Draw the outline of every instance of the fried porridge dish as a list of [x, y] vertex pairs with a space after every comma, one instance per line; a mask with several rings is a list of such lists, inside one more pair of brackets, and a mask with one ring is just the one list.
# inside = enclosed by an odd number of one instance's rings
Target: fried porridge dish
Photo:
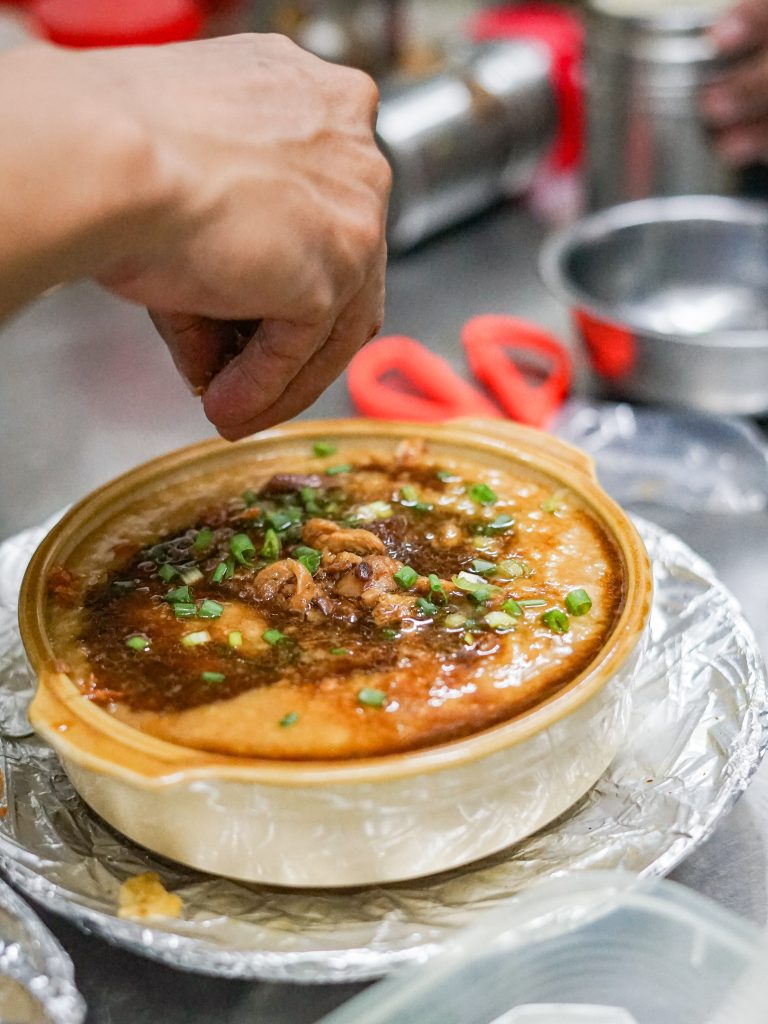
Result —
[[434, 455], [423, 442], [406, 440], [385, 452], [320, 440], [296, 458], [255, 462], [240, 475], [223, 475], [184, 499], [166, 517], [147, 505], [150, 534], [139, 510], [117, 537], [105, 538], [101, 561], [55, 567], [49, 577], [48, 619], [58, 667], [76, 681], [83, 696], [121, 721], [160, 738], [200, 750], [249, 757], [296, 760], [361, 758], [413, 750], [466, 736], [513, 718], [551, 697], [586, 670], [608, 640], [625, 598], [619, 555], [598, 520], [576, 496], [521, 465], [507, 471]]

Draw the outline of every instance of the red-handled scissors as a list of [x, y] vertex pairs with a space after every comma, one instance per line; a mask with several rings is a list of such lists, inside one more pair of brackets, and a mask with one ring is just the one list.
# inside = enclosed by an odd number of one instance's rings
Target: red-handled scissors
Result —
[[470, 319], [462, 330], [462, 342], [471, 372], [497, 402], [455, 372], [448, 362], [414, 339], [404, 336], [383, 337], [365, 347], [353, 360], [349, 367], [348, 382], [351, 397], [358, 411], [373, 418], [413, 421], [436, 421], [463, 416], [499, 417], [505, 415], [522, 423], [538, 427], [547, 426], [567, 395], [572, 381], [572, 363], [569, 353], [553, 335], [526, 321], [503, 315], [483, 315]]

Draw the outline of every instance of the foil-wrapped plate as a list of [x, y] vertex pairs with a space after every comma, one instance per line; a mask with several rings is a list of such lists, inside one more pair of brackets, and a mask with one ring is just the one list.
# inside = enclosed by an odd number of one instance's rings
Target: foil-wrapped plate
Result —
[[[32, 693], [15, 621], [15, 603], [22, 572], [45, 528], [23, 533], [0, 546], [0, 727], [7, 812], [0, 820], [0, 864], [17, 886], [34, 899], [114, 943], [183, 969], [230, 977], [309, 982], [356, 981], [380, 976], [399, 964], [432, 956], [458, 930], [538, 881], [571, 870], [620, 868], [647, 876], [665, 874], [704, 840], [746, 787], [765, 750], [768, 724], [768, 691], [762, 656], [736, 602], [708, 565], [676, 537], [647, 522], [636, 521], [653, 561], [655, 586], [650, 646], [637, 677], [630, 731], [623, 749], [598, 784], [572, 809], [540, 832], [492, 857], [451, 872], [401, 884], [339, 891], [286, 890], [203, 875], [157, 858], [110, 829], [76, 795], [53, 752], [29, 734], [23, 711]], [[149, 924], [117, 917], [117, 891], [124, 880], [151, 869], [184, 901], [183, 918]]]

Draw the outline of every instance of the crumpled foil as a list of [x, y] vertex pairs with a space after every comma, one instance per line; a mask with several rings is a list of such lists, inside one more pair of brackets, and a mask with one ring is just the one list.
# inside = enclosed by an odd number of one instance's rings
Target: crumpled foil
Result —
[[[351, 981], [378, 977], [400, 963], [424, 959], [490, 907], [499, 906], [535, 882], [572, 870], [620, 868], [644, 875], [664, 875], [704, 840], [745, 788], [764, 751], [767, 737], [768, 697], [764, 665], [756, 642], [735, 601], [708, 565], [676, 537], [647, 522], [637, 521], [654, 566], [655, 591], [648, 652], [637, 676], [628, 740], [602, 779], [576, 806], [537, 834], [485, 860], [448, 873], [395, 885], [335, 891], [290, 890], [247, 884], [201, 874], [158, 858], [116, 833], [87, 808], [71, 787], [54, 753], [25, 731], [23, 709], [31, 694], [15, 623], [15, 600], [23, 569], [45, 530], [30, 530], [0, 545], [0, 737], [8, 812], [0, 821], [0, 865], [23, 892], [110, 941], [178, 967], [221, 976], [308, 982]], [[183, 919], [140, 924], [117, 918], [117, 893], [122, 880], [148, 870], [156, 871], [166, 886], [184, 899]]]

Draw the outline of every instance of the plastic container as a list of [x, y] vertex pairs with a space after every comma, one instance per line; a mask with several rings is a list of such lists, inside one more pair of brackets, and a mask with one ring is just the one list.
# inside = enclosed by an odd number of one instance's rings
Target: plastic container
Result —
[[86, 48], [131, 45], [155, 45], [192, 39], [199, 35], [203, 24], [203, 13], [195, 0], [95, 0], [87, 4], [79, 0], [34, 0], [29, 5], [29, 12], [35, 32], [59, 45], [72, 48]]
[[533, 889], [513, 904], [488, 915], [481, 925], [465, 931], [427, 965], [411, 968], [378, 985], [324, 1019], [323, 1024], [640, 1024], [766, 1024], [765, 979], [768, 962], [768, 944], [758, 928], [673, 882], [643, 881], [624, 873], [595, 872], [562, 878]]

